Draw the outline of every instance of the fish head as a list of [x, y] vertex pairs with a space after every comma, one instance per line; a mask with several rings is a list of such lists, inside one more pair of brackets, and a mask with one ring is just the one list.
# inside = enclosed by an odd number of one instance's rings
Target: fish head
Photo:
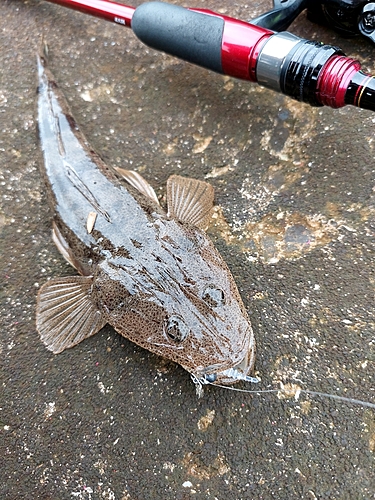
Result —
[[[125, 266], [119, 261], [103, 262], [99, 267], [94, 282], [94, 290], [99, 308], [105, 311], [107, 321], [121, 334], [144, 348], [178, 363], [197, 379], [216, 384], [229, 384], [242, 380], [247, 380], [255, 362], [255, 343], [251, 324], [230, 271], [213, 245], [203, 232], [195, 232], [195, 243], [186, 250], [186, 243], [169, 237], [163, 243], [163, 250], [154, 255], [152, 251], [141, 260], [134, 259]], [[142, 262], [141, 267], [135, 268], [135, 261]], [[180, 250], [185, 245], [184, 251]]]

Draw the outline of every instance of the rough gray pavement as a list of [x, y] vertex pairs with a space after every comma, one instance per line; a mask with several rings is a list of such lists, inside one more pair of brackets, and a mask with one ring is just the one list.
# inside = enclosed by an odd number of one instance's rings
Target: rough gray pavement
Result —
[[[38, 0], [2, 0], [0, 7], [0, 160], [1, 191], [0, 222], [1, 287], [0, 372], [0, 499], [31, 499], [130, 500], [209, 499], [228, 500], [249, 499], [374, 499], [375, 410], [301, 393], [298, 399], [274, 393], [255, 395], [208, 387], [199, 401], [187, 372], [123, 339], [109, 327], [70, 351], [54, 357], [40, 342], [34, 323], [36, 290], [50, 277], [74, 274], [51, 242], [51, 217], [38, 167], [40, 155], [36, 132], [36, 52], [43, 36], [50, 49], [50, 67], [71, 105], [75, 118], [94, 149], [111, 165], [136, 169], [163, 195], [167, 177], [174, 173], [210, 180], [215, 188], [218, 211], [209, 232], [232, 270], [253, 323], [258, 347], [256, 370], [261, 380], [258, 389], [277, 389], [282, 384], [374, 402], [375, 299], [375, 114], [349, 107], [339, 110], [309, 107], [257, 86], [214, 74], [144, 47], [129, 30]], [[375, 73], [374, 47], [362, 39], [345, 40], [328, 29], [310, 23], [303, 13], [290, 29], [300, 36], [341, 46], [350, 55], [364, 61], [364, 69]], [[226, 0], [194, 0], [188, 5], [207, 8], [248, 20], [271, 6], [271, 2], [233, 2]]]

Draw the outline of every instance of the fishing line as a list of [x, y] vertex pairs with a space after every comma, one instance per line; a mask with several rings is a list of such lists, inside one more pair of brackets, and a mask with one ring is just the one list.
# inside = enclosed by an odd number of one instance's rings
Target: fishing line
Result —
[[[362, 406], [370, 408], [375, 409], [375, 403], [370, 402], [322, 392], [309, 390], [310, 389], [301, 389], [301, 388], [292, 386], [287, 388], [283, 386], [279, 389], [251, 390], [242, 389], [213, 383], [208, 381], [204, 381], [203, 384], [206, 385], [211, 385], [217, 387], [238, 392], [254, 394], [262, 395], [260, 394], [265, 393], [283, 393], [287, 397], [294, 397], [297, 402], [301, 393], [309, 394], [311, 396], [315, 396], [329, 398], [337, 400], [343, 402]], [[203, 392], [202, 385], [202, 381], [200, 381], [200, 388], [197, 386], [198, 395]]]

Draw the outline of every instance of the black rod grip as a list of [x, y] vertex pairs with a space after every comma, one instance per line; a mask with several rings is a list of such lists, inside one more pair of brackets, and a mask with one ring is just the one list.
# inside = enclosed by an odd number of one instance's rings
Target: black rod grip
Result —
[[131, 23], [131, 27], [138, 38], [147, 45], [153, 48], [164, 52], [222, 74], [221, 51], [224, 24], [224, 20], [219, 17], [203, 14], [188, 10], [182, 7], [160, 2], [150, 2], [140, 5], [134, 12]]

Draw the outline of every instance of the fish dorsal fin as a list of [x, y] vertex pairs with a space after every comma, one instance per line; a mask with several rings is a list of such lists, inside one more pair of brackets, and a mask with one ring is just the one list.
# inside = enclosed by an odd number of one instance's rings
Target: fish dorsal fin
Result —
[[128, 183], [140, 192], [151, 199], [158, 204], [160, 203], [153, 188], [138, 172], [124, 169], [119, 167], [115, 167], [115, 169], [119, 175], [125, 179]]
[[98, 332], [106, 323], [101, 314], [91, 300], [90, 295], [92, 283], [92, 277], [80, 276], [52, 279], [41, 287], [38, 296], [37, 302], [36, 325], [42, 341], [50, 351], [56, 354], [79, 343]]
[[187, 178], [176, 175], [172, 175], [167, 182], [167, 193], [168, 215], [182, 222], [187, 222], [204, 230], [207, 226], [212, 213], [214, 198], [214, 189], [210, 184], [196, 179]]

